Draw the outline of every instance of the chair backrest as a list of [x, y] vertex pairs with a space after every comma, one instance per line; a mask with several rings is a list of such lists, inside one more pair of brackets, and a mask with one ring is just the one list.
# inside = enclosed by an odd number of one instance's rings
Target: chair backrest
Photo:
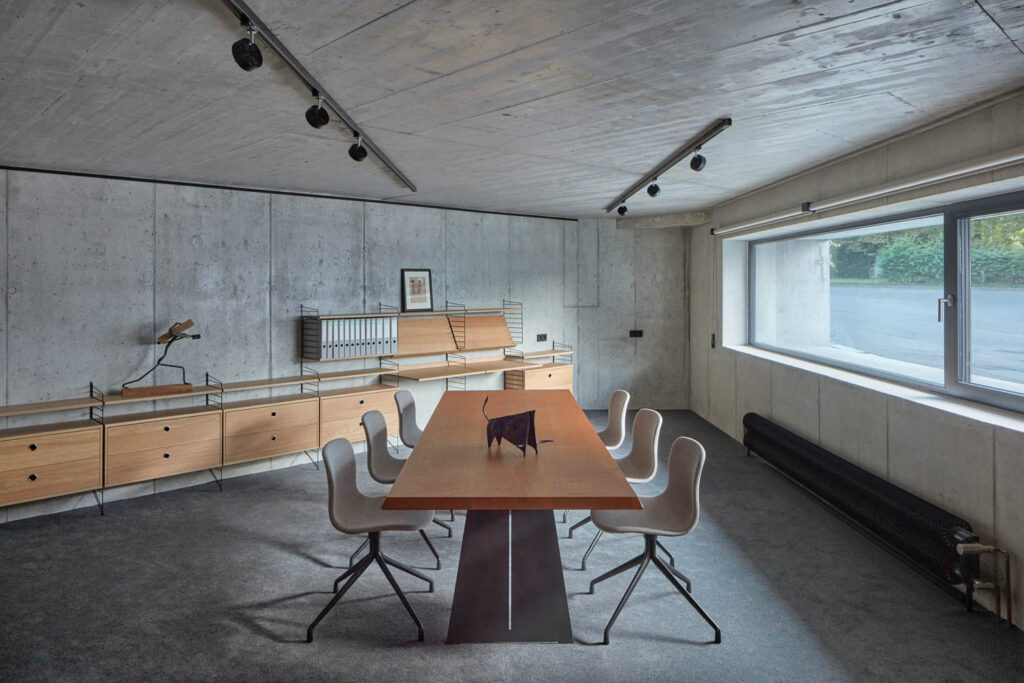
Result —
[[416, 408], [414, 396], [407, 390], [399, 390], [394, 394], [399, 416], [399, 435], [403, 444], [410, 448], [414, 448], [422, 432], [419, 428], [416, 421]]
[[379, 483], [393, 483], [394, 479], [390, 479], [383, 473], [392, 471], [387, 462], [394, 459], [391, 455], [388, 447], [386, 422], [382, 413], [377, 410], [371, 410], [363, 414], [361, 421], [366, 436], [367, 458], [368, 470], [372, 478]]
[[356, 481], [356, 461], [352, 445], [347, 439], [339, 438], [331, 441], [323, 447], [322, 453], [328, 484], [329, 499], [328, 503], [331, 522], [340, 531], [348, 534], [348, 513], [353, 502], [359, 500], [362, 496], [358, 489]]
[[612, 449], [618, 448], [624, 441], [626, 429], [626, 418], [630, 395], [627, 391], [619, 389], [613, 392], [609, 400], [608, 423], [605, 429], [599, 432], [599, 436], [607, 448]]
[[667, 497], [668, 508], [672, 510], [673, 526], [677, 526], [680, 534], [688, 533], [697, 526], [700, 511], [699, 494], [701, 476], [706, 457], [705, 449], [699, 442], [688, 437], [679, 437], [673, 442], [668, 459], [668, 483], [665, 490], [659, 497]]
[[628, 472], [627, 476], [632, 483], [641, 483], [651, 481], [657, 474], [659, 438], [663, 420], [661, 415], [656, 411], [644, 408], [638, 411], [633, 421], [632, 440], [631, 450], [627, 456], [618, 462]]

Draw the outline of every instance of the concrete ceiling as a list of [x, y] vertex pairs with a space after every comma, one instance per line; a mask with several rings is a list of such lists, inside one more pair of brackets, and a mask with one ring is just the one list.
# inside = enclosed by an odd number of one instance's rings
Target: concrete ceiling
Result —
[[682, 165], [661, 178], [662, 196], [631, 201], [631, 215], [702, 209], [827, 159], [849, 152], [1023, 84], [1024, 67], [1024, 4], [1016, 0], [879, 2], [868, 0], [757, 0], [708, 2], [671, 0], [355, 1], [250, 0], [250, 5], [420, 188], [412, 195], [373, 160], [355, 165], [346, 154], [351, 138], [337, 127], [312, 130], [302, 116], [311, 99], [291, 73], [265, 50], [265, 67], [246, 74], [230, 58], [230, 44], [242, 35], [234, 16], [216, 0], [0, 0], [0, 164], [83, 172], [330, 194], [488, 210], [567, 216], [596, 215], [619, 192], [716, 117], [731, 115], [735, 125], [705, 148], [709, 166], [699, 175]]

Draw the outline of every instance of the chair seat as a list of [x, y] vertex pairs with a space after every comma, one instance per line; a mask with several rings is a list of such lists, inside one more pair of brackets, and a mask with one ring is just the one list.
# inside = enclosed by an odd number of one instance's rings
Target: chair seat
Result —
[[374, 459], [372, 468], [371, 477], [379, 483], [388, 484], [393, 484], [397, 479], [406, 461], [402, 459], [395, 458], [389, 454], [385, 453], [386, 457], [381, 457]]
[[341, 517], [336, 525], [340, 531], [349, 534], [360, 534], [381, 531], [417, 531], [430, 524], [434, 516], [434, 510], [382, 510], [386, 496], [366, 496], [346, 501], [345, 509], [338, 512]]
[[591, 517], [593, 524], [601, 530], [610, 533], [628, 533], [651, 534], [662, 536], [679, 536], [689, 532], [689, 526], [681, 529], [679, 514], [672, 502], [661, 496], [654, 497], [640, 497], [643, 510], [592, 510]]
[[626, 478], [631, 483], [645, 483], [650, 481], [654, 478], [656, 471], [653, 471], [649, 464], [642, 462], [637, 458], [625, 457], [614, 460]]

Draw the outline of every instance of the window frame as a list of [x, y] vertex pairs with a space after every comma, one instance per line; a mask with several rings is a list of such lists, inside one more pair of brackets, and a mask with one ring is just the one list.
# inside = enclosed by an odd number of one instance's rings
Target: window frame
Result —
[[[970, 341], [970, 218], [1008, 212], [1024, 211], [1024, 191], [978, 199], [962, 201], [915, 211], [890, 214], [834, 225], [747, 240], [747, 344], [752, 347], [916, 389], [1024, 413], [1024, 395], [969, 382], [967, 361]], [[942, 216], [944, 255], [944, 295], [955, 294], [956, 304], [943, 310], [943, 384], [935, 384], [896, 374], [759, 342], [755, 339], [756, 321], [756, 258], [754, 252], [757, 245], [806, 237], [841, 233], [863, 227], [878, 226], [928, 216]]]

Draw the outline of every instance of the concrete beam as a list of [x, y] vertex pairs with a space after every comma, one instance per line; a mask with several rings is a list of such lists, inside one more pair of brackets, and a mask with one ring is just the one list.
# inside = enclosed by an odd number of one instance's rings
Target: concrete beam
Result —
[[628, 217], [617, 219], [616, 226], [620, 229], [657, 229], [693, 227], [711, 223], [714, 213], [710, 210], [690, 211], [648, 216], [642, 216]]

